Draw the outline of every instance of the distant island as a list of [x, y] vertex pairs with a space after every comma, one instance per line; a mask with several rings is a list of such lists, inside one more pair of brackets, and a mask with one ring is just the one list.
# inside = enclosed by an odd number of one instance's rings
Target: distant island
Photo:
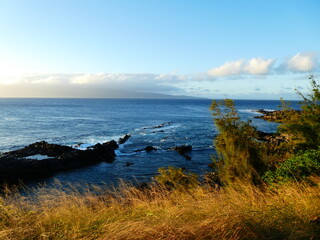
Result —
[[105, 86], [100, 86], [68, 85], [53, 85], [49, 88], [45, 88], [41, 85], [31, 85], [24, 84], [20, 85], [2, 85], [0, 89], [0, 94], [1, 98], [114, 98], [155, 99], [205, 99], [201, 97], [197, 97], [182, 95], [173, 95], [160, 93], [150, 92], [143, 92], [124, 90], [120, 90], [117, 88], [109, 88]]

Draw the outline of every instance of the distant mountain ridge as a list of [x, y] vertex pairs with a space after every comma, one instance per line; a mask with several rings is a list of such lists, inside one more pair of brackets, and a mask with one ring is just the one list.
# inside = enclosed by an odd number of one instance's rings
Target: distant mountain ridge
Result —
[[159, 93], [145, 92], [141, 92], [129, 91], [125, 90], [113, 89], [105, 87], [90, 86], [78, 85], [71, 86], [59, 85], [49, 86], [38, 84], [40, 85], [36, 85], [25, 84], [23, 85], [4, 85], [0, 87], [0, 98], [125, 98], [160, 99], [205, 99], [200, 97], [195, 97], [183, 95], [172, 95]]
[[121, 97], [124, 98], [136, 98], [153, 99], [203, 99], [205, 98], [197, 97], [182, 95], [174, 95], [155, 93], [137, 92], [128, 92], [126, 97]]

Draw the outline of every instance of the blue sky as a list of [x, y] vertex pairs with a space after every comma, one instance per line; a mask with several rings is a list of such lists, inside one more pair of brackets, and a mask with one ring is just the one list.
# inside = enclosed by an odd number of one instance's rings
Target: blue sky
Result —
[[111, 90], [116, 89], [131, 91], [153, 92], [219, 98], [223, 97], [261, 99], [295, 98], [294, 89], [298, 88], [305, 92], [307, 88], [307, 78], [309, 71], [319, 74], [320, 34], [319, 30], [320, 18], [320, 1], [316, 0], [241, 1], [233, 0], [190, 1], [142, 0], [87, 1], [55, 0], [0, 0], [0, 97], [23, 97], [27, 96], [44, 97], [60, 96], [54, 89], [60, 88], [71, 89], [63, 96], [68, 97], [78, 96], [72, 90], [80, 88], [90, 88], [90, 94], [85, 96], [95, 97], [94, 90], [103, 88]]

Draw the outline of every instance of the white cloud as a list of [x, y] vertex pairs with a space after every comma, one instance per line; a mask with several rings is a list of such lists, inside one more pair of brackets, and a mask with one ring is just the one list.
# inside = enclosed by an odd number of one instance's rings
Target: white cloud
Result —
[[208, 71], [209, 75], [214, 76], [223, 76], [238, 75], [243, 73], [243, 66], [245, 61], [243, 60], [239, 60], [237, 61], [227, 62], [223, 65], [219, 67], [214, 68]]
[[32, 84], [47, 84], [51, 85], [54, 84], [58, 84], [62, 82], [62, 81], [67, 78], [62, 74], [52, 75], [34, 74], [29, 74], [21, 77], [20, 80], [21, 83]]
[[106, 77], [106, 74], [79, 74], [81, 75], [77, 75], [70, 78], [70, 83], [73, 84], [88, 84], [95, 83], [103, 81]]
[[245, 60], [241, 59], [236, 61], [227, 62], [221, 66], [212, 69], [207, 72], [211, 76], [231, 76], [247, 74], [254, 75], [261, 75], [268, 74], [270, 71], [275, 61], [274, 59], [252, 58], [253, 59]]
[[317, 56], [315, 53], [310, 52], [308, 53], [299, 53], [294, 56], [287, 61], [286, 66], [287, 64], [287, 69], [294, 72], [306, 72], [314, 70], [317, 66], [318, 64], [317, 59], [318, 61]]
[[261, 58], [252, 58], [246, 62], [246, 64], [244, 67], [244, 72], [249, 74], [256, 75], [268, 74], [269, 73], [272, 66], [275, 61], [274, 59], [269, 59], [265, 60]]

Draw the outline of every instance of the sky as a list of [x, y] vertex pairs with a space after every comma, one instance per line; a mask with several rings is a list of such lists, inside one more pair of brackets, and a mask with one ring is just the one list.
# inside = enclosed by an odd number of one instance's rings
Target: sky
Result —
[[156, 93], [202, 97], [215, 99], [219, 98], [250, 99], [297, 99], [295, 88], [303, 92], [308, 92], [308, 75], [312, 72], [319, 81], [320, 65], [319, 59], [320, 53], [320, 0], [270, 0], [266, 1], [246, 0], [92, 0], [0, 0], [0, 97], [126, 97], [128, 92]]

